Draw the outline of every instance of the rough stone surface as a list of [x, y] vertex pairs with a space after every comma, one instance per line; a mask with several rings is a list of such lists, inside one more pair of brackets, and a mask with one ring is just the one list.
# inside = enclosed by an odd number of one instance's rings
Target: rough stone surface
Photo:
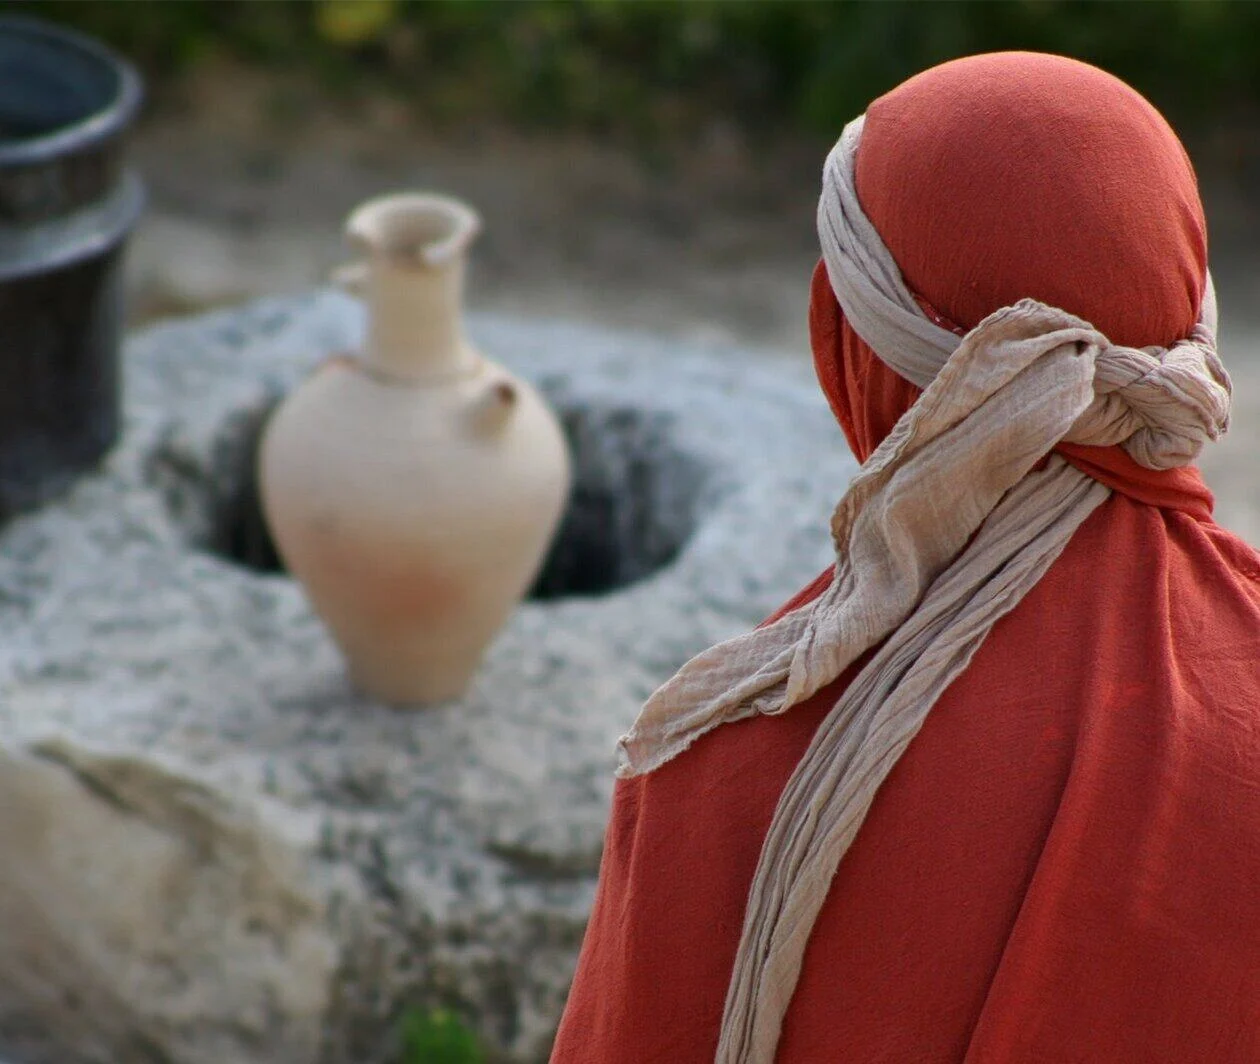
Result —
[[[335, 649], [289, 577], [237, 564], [210, 549], [231, 550], [266, 568], [247, 478], [253, 434], [269, 406], [326, 355], [354, 346], [362, 324], [356, 303], [324, 293], [157, 327], [132, 339], [127, 355], [127, 432], [105, 468], [54, 505], [0, 529], [0, 1050], [33, 1062], [303, 1063], [388, 1061], [401, 1010], [446, 1005], [464, 1013], [504, 1061], [545, 1060], [593, 895], [617, 740], [650, 690], [693, 652], [754, 623], [828, 562], [827, 517], [854, 467], [806, 365], [571, 326], [476, 318], [472, 335], [488, 353], [542, 385], [558, 404], [578, 448], [579, 499], [536, 600], [524, 603], [490, 651], [471, 692], [458, 704], [407, 713], [371, 703], [349, 689]], [[594, 570], [621, 587], [596, 595], [565, 594]]]

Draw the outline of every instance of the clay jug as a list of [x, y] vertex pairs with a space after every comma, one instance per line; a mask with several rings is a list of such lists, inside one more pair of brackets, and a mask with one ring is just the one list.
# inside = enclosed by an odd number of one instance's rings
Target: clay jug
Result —
[[461, 305], [467, 248], [479, 229], [478, 214], [458, 200], [426, 194], [398, 194], [368, 201], [349, 216], [346, 235], [364, 258], [338, 277], [367, 302], [367, 334], [360, 354], [331, 361], [282, 402], [268, 421], [260, 444], [258, 473], [262, 507], [280, 555], [345, 654], [355, 686], [386, 703], [421, 704], [454, 699], [466, 690], [487, 647], [533, 581], [557, 527], [570, 486], [571, 470], [565, 439], [551, 411], [533, 388], [477, 352], [462, 331]]

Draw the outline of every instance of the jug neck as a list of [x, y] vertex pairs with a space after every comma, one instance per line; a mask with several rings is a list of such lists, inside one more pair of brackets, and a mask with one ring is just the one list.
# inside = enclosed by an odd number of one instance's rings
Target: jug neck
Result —
[[393, 379], [419, 382], [438, 381], [465, 375], [474, 370], [477, 359], [464, 334], [462, 314], [467, 249], [480, 223], [474, 211], [458, 201], [436, 196], [406, 194], [371, 200], [352, 214], [346, 228], [351, 240], [364, 254], [364, 260], [342, 280], [367, 302], [368, 320], [363, 355], [368, 370]]
[[461, 256], [459, 260], [433, 269], [398, 268], [386, 262], [369, 263], [365, 289], [368, 317], [363, 357], [369, 369], [387, 377], [415, 381], [439, 380], [464, 375], [472, 369], [476, 359], [464, 336], [462, 310], [465, 264]]

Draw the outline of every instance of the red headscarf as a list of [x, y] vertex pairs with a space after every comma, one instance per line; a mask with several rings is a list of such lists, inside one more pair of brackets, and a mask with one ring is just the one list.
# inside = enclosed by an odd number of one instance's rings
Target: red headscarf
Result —
[[[1260, 557], [1211, 521], [1211, 497], [1194, 470], [1148, 472], [1115, 448], [1060, 447], [1069, 460], [1116, 491], [1082, 526], [1047, 575], [994, 629], [891, 772], [838, 872], [814, 929], [779, 1045], [779, 1064], [885, 1060], [922, 1062], [1121, 1061], [1256, 1064], [1260, 1049]], [[1149, 103], [1105, 73], [1060, 57], [1011, 53], [958, 60], [912, 79], [870, 107], [857, 160], [858, 196], [912, 288], [942, 321], [967, 330], [994, 309], [1029, 295], [1085, 318], [1119, 344], [1166, 344], [1190, 331], [1203, 296], [1206, 236], [1193, 174], [1177, 140]], [[552, 1064], [712, 1061], [749, 885], [779, 793], [818, 725], [863, 662], [786, 715], [724, 725], [651, 774], [618, 782], [596, 903]], [[811, 297], [811, 334], [820, 381], [855, 453], [863, 461], [918, 396], [849, 329], [820, 270]], [[788, 605], [807, 601], [827, 584], [827, 573]]]
[[[1164, 347], [1189, 334], [1201, 311], [1207, 266], [1206, 225], [1192, 166], [1171, 128], [1146, 100], [1114, 77], [1080, 62], [1036, 53], [998, 53], [947, 63], [919, 75], [870, 105], [857, 158], [856, 183], [862, 205], [922, 306], [937, 323], [962, 334], [998, 308], [1032, 297], [1085, 319], [1119, 345]], [[811, 289], [810, 324], [815, 365], [824, 390], [858, 460], [864, 461], [920, 393], [879, 360], [845, 322], [820, 264]], [[1137, 465], [1119, 447], [1102, 449], [1065, 444], [1058, 449], [1075, 465], [1114, 489], [1155, 505], [1193, 505], [1204, 518], [1211, 512], [1211, 495], [1192, 468], [1156, 474]]]

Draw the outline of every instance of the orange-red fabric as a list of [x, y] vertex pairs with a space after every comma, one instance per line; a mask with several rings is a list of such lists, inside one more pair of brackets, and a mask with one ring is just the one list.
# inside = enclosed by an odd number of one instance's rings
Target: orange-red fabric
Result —
[[1117, 345], [1166, 345], [1186, 336], [1197, 318], [1205, 284], [1206, 226], [1192, 167], [1176, 136], [1152, 105], [1117, 79], [1085, 64], [1052, 55], [1001, 53], [956, 61], [925, 71], [869, 106], [854, 174], [863, 209], [894, 257], [908, 286], [949, 319], [970, 330], [995, 309], [1030, 297], [1085, 318]]
[[[1211, 521], [1211, 498], [1194, 472], [1151, 473], [1112, 448], [1063, 448], [1068, 459], [1117, 490], [1084, 524], [1046, 576], [994, 629], [888, 777], [840, 868], [813, 932], [780, 1042], [778, 1064], [1102, 1062], [1253, 1064], [1260, 1060], [1260, 555]], [[617, 783], [594, 908], [552, 1064], [712, 1061], [749, 886], [779, 794], [819, 723], [865, 660], [807, 702], [782, 715], [721, 726], [652, 774]], [[933, 195], [904, 154], [924, 150], [919, 124], [937, 122], [990, 155], [1026, 148], [1007, 111], [1094, 100], [1101, 118], [1081, 106], [1053, 132], [1089, 160], [1097, 185], [1076, 190], [1116, 204], [1113, 176], [1182, 156], [1170, 133], [1103, 77], [1060, 66], [1051, 100], [1030, 91], [1026, 71], [1045, 71], [1042, 56], [978, 60], [974, 85], [955, 69], [914, 79], [871, 107], [871, 117], [898, 115], [907, 136], [866, 140], [858, 151], [859, 193], [894, 255], [914, 260], [917, 231], [934, 238]], [[974, 262], [945, 245], [910, 283], [924, 299], [964, 326], [1027, 294], [1086, 317], [1117, 341], [1140, 345], [1175, 340], [1160, 330], [1194, 322], [1201, 293], [1185, 272], [1205, 257], [1201, 231], [1183, 224], [1197, 198], [1189, 170], [1171, 193], [1143, 183], [1133, 195], [1146, 213], [1134, 241], [1169, 240], [1169, 257], [1148, 262], [1153, 278], [1059, 262], [1069, 286], [1031, 290], [1045, 265], [1013, 253], [1025, 236], [997, 227], [983, 245], [1004, 274], [973, 308], [956, 301], [981, 288]], [[854, 336], [816, 273], [810, 330], [820, 381], [856, 455], [864, 459], [916, 396]], [[1122, 244], [1131, 217], [1047, 195], [1020, 218], [1046, 234], [1090, 222], [1099, 231], [1076, 233], [1083, 246]], [[959, 226], [988, 224], [986, 212], [1044, 185], [1040, 160], [1026, 151], [1004, 161], [1000, 184], [979, 187]], [[896, 182], [895, 225], [866, 202], [874, 181]], [[947, 159], [935, 157], [932, 179], [958, 183]], [[827, 586], [825, 573], [788, 605], [806, 602]], [[993, 120], [981, 126], [966, 122], [966, 99]]]
[[[813, 934], [777, 1057], [780, 1064], [1105, 1062], [1109, 1064], [1253, 1064], [1260, 1059], [1260, 583], [1254, 554], [1216, 526], [1116, 496], [1089, 519], [1048, 574], [992, 632], [966, 672], [951, 686], [886, 782], [841, 867]], [[557, 1064], [712, 1061], [747, 891], [778, 795], [821, 719], [850, 677], [845, 677], [788, 714], [723, 726], [647, 777], [618, 782], [595, 905], [553, 1060]], [[1101, 558], [1118, 569], [1099, 589]]]

